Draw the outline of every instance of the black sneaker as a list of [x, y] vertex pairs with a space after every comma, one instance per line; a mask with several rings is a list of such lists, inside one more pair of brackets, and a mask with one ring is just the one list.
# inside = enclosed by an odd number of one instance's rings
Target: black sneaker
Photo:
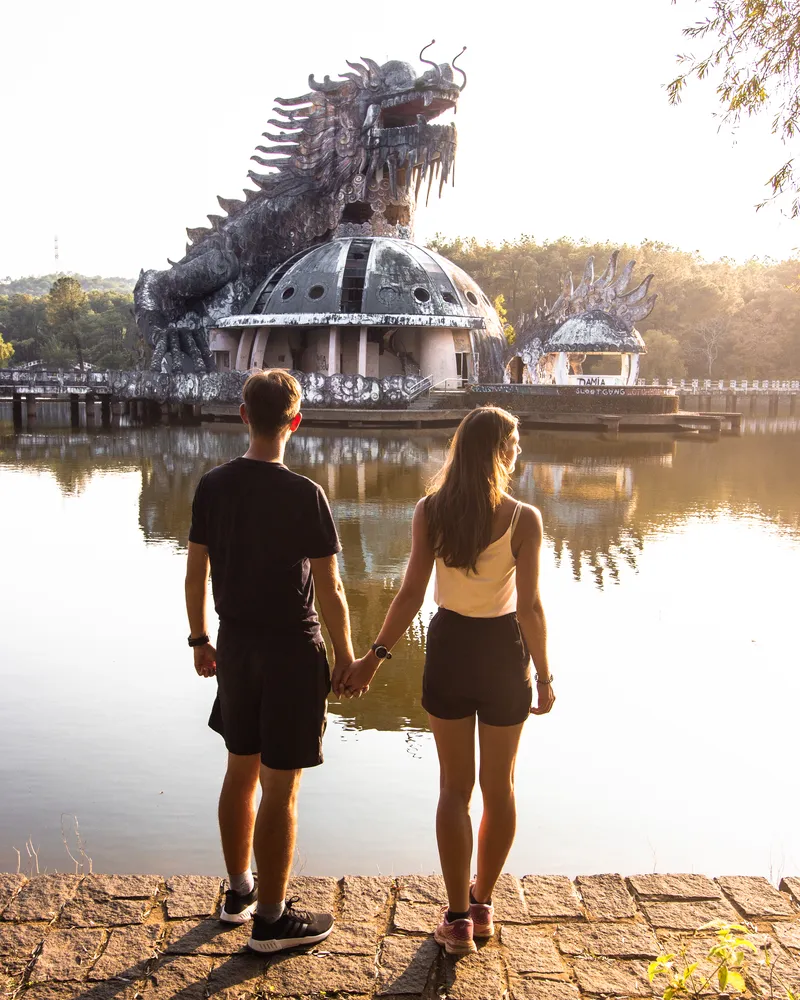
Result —
[[232, 888], [225, 891], [225, 902], [221, 911], [219, 919], [223, 922], [234, 924], [245, 924], [252, 916], [257, 906], [257, 880], [254, 880], [254, 886], [250, 893], [244, 894], [235, 892]]
[[267, 922], [256, 914], [253, 920], [252, 932], [247, 947], [253, 951], [269, 953], [316, 944], [324, 940], [330, 934], [335, 920], [331, 914], [305, 912], [294, 908], [295, 898], [287, 901], [284, 913], [277, 921]]

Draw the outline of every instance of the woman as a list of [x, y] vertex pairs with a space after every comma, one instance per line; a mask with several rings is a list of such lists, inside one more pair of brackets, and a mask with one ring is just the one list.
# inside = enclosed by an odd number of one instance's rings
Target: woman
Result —
[[[437, 839], [448, 902], [434, 936], [450, 955], [476, 951], [474, 939], [493, 936], [492, 892], [505, 863], [515, 835], [514, 765], [523, 725], [529, 714], [549, 713], [555, 700], [547, 661], [545, 621], [538, 591], [539, 559], [542, 535], [541, 515], [534, 507], [515, 501], [506, 490], [520, 450], [517, 419], [501, 408], [489, 406], [472, 410], [458, 427], [443, 467], [413, 516], [411, 553], [401, 589], [393, 601], [371, 651], [352, 665], [337, 694], [351, 695], [365, 693], [382, 659], [408, 628], [421, 607], [434, 563], [436, 612], [427, 635], [422, 704], [428, 712], [440, 762], [440, 793], [436, 823]], [[471, 884], [472, 828], [468, 809], [475, 779], [475, 721], [477, 716], [480, 751], [480, 780], [484, 809], [478, 838], [477, 876]], [[532, 708], [531, 654], [536, 670], [537, 707]]]

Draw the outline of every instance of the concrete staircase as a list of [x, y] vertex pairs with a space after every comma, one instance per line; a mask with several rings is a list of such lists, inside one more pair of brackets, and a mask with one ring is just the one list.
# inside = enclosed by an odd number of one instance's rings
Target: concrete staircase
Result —
[[432, 390], [417, 397], [409, 404], [408, 410], [425, 411], [441, 409], [459, 409], [463, 407], [465, 394], [463, 390], [456, 390], [442, 391]]

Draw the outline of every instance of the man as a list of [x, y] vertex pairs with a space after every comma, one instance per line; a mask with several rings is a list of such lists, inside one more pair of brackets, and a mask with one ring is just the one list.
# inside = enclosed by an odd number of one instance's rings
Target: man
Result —
[[[334, 648], [334, 687], [353, 661], [348, 608], [335, 557], [341, 547], [326, 497], [319, 485], [290, 471], [283, 463], [285, 444], [301, 423], [299, 384], [286, 370], [266, 370], [251, 375], [245, 383], [240, 413], [249, 430], [250, 444], [245, 455], [209, 472], [199, 482], [193, 502], [186, 579], [186, 601], [195, 668], [200, 677], [217, 676], [218, 692], [208, 725], [224, 737], [229, 759], [219, 802], [220, 834], [230, 885], [220, 919], [243, 924], [254, 914], [249, 947], [262, 953], [317, 943], [329, 936], [334, 917], [297, 910], [286, 894], [296, 840], [297, 798], [302, 768], [320, 765], [331, 678], [314, 602], [315, 593]], [[209, 570], [220, 624], [216, 651], [207, 636], [206, 594]], [[257, 865], [257, 886], [250, 865], [253, 851]], [[259, 780], [263, 796], [256, 812], [256, 797]]]

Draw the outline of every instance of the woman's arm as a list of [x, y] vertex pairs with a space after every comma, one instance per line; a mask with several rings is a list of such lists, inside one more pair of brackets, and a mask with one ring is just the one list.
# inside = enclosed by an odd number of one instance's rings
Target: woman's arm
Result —
[[[381, 628], [375, 640], [375, 645], [382, 645], [390, 649], [396, 644], [408, 628], [421, 607], [424, 599], [434, 562], [434, 553], [429, 539], [425, 509], [425, 499], [418, 501], [413, 515], [411, 552], [401, 587], [391, 604]], [[364, 657], [355, 661], [336, 694], [351, 694], [363, 692], [370, 684], [381, 662], [371, 649]]]
[[547, 629], [539, 592], [539, 574], [541, 545], [543, 534], [541, 516], [537, 510], [526, 505], [522, 508], [514, 538], [521, 537], [516, 559], [517, 597], [517, 615], [524, 638], [533, 660], [537, 678], [538, 707], [531, 710], [533, 714], [546, 714], [552, 707], [555, 698], [552, 686], [549, 682], [550, 674], [546, 647]]

